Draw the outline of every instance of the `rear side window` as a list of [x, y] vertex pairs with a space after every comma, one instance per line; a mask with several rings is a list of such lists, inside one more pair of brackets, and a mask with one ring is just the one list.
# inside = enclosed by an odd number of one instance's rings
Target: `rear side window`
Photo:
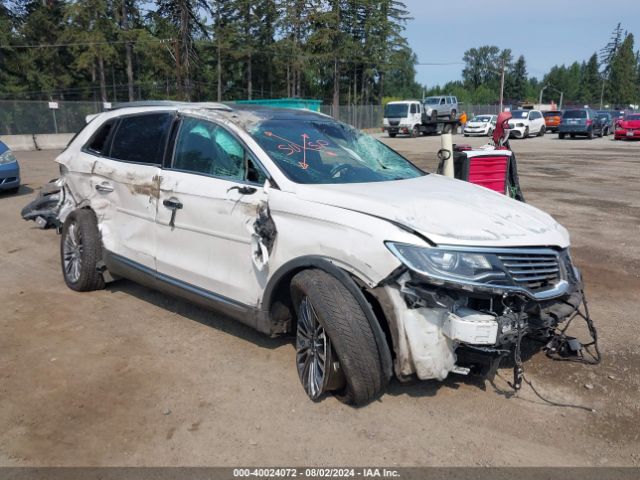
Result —
[[108, 148], [107, 141], [115, 123], [115, 120], [109, 120], [102, 125], [93, 136], [90, 141], [86, 146], [86, 149], [94, 153], [102, 155], [109, 153], [104, 150]]
[[125, 161], [157, 165], [161, 164], [168, 135], [174, 115], [170, 113], [156, 113], [150, 114], [122, 117], [111, 146], [110, 157]]

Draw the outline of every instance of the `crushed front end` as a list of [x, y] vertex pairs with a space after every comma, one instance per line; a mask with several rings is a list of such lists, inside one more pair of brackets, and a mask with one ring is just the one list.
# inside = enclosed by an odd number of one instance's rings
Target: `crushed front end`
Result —
[[[524, 337], [539, 341], [549, 356], [580, 359], [588, 363], [598, 363], [597, 334], [588, 314], [580, 273], [573, 263], [568, 249], [530, 248], [421, 247], [388, 242], [387, 246], [405, 265], [374, 292], [390, 320], [390, 327], [395, 349], [395, 372], [400, 378], [415, 374], [421, 379], [444, 379], [450, 372], [467, 374], [472, 366], [485, 364], [487, 373], [495, 371], [503, 358], [513, 355], [514, 360], [514, 388], [518, 389], [522, 378], [521, 343]], [[577, 315], [586, 320], [593, 340], [584, 344], [565, 334], [566, 328]]]

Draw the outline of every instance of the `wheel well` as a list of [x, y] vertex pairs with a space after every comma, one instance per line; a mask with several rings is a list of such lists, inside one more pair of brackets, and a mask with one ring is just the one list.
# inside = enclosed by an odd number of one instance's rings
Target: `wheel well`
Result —
[[321, 257], [309, 257], [295, 260], [285, 265], [273, 275], [273, 280], [266, 287], [262, 305], [267, 312], [270, 321], [272, 334], [294, 333], [295, 318], [289, 286], [292, 279], [299, 272], [309, 269], [320, 269], [337, 278], [359, 303], [370, 323], [375, 336], [385, 376], [389, 379], [392, 374], [392, 353], [394, 349], [389, 322], [379, 302], [368, 290], [365, 283], [350, 273]]
[[374, 317], [383, 332], [389, 346], [392, 347], [389, 322], [380, 304], [373, 294], [369, 292], [365, 283], [351, 273], [320, 257], [312, 257], [305, 260], [294, 261], [289, 267], [284, 266], [274, 274], [273, 279], [266, 288], [263, 300], [263, 307], [268, 313], [271, 323], [272, 333], [293, 333], [295, 326], [295, 318], [289, 285], [296, 274], [306, 269], [321, 269], [337, 278], [350, 290], [355, 289], [361, 294], [369, 306]]

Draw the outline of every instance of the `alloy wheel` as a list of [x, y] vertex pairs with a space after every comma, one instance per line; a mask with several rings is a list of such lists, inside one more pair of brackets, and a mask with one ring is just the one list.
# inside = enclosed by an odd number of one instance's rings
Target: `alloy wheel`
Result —
[[328, 390], [333, 382], [332, 379], [335, 368], [332, 362], [332, 350], [330, 340], [320, 322], [309, 297], [305, 295], [300, 301], [297, 326], [296, 351], [296, 361], [299, 377], [306, 392], [313, 401], [320, 398], [324, 392]]
[[83, 249], [82, 240], [77, 223], [73, 222], [69, 226], [63, 242], [63, 258], [65, 275], [71, 283], [77, 283], [80, 278], [82, 266], [82, 255]]

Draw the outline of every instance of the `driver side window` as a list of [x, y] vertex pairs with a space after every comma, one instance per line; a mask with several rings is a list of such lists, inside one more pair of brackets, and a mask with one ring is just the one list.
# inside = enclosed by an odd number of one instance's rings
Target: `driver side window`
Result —
[[239, 181], [246, 180], [257, 183], [264, 183], [266, 176], [260, 168], [256, 166], [242, 144], [230, 133], [220, 126], [208, 121], [189, 117], [184, 117], [176, 141], [175, 153], [172, 168], [188, 172], [203, 174]]

